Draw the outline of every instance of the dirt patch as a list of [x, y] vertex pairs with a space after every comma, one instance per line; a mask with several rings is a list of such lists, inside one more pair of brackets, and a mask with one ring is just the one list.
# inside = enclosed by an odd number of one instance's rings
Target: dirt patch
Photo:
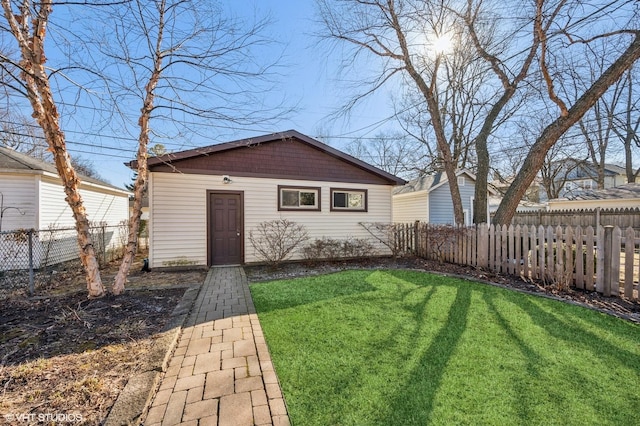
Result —
[[357, 268], [362, 269], [415, 269], [452, 275], [469, 278], [531, 293], [545, 295], [569, 302], [576, 303], [636, 322], [640, 322], [640, 302], [631, 300], [621, 297], [605, 297], [596, 292], [575, 289], [561, 290], [552, 285], [548, 285], [538, 282], [527, 281], [519, 277], [499, 274], [471, 267], [409, 257], [395, 259], [387, 258], [324, 262], [319, 263], [305, 262], [284, 264], [275, 269], [268, 266], [249, 266], [244, 268], [250, 282], [256, 282], [280, 279], [287, 279], [328, 273]]
[[[81, 271], [60, 271], [50, 287], [40, 288], [36, 297], [31, 298], [19, 291], [2, 301], [0, 316], [0, 424], [101, 424], [130, 376], [138, 372], [154, 341], [154, 336], [163, 329], [188, 286], [199, 286], [204, 280], [206, 272], [201, 270], [182, 272], [140, 272], [141, 258], [134, 266], [124, 295], [88, 300]], [[102, 271], [103, 282], [108, 285], [117, 270], [117, 262]]]

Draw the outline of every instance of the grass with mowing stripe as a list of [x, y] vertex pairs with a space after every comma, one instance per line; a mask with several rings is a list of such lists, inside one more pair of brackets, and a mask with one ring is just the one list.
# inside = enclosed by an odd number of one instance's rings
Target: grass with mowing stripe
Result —
[[468, 281], [413, 271], [348, 271], [316, 277], [251, 284], [251, 291], [288, 406], [292, 423], [298, 425], [526, 424], [625, 425], [640, 424], [640, 326], [577, 306]]

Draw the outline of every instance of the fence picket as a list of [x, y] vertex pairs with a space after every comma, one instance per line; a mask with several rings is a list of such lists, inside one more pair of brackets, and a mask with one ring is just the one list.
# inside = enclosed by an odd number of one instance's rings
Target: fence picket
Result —
[[515, 251], [514, 264], [514, 274], [520, 276], [522, 272], [522, 241], [521, 228], [518, 224], [515, 229], [514, 236]]
[[564, 260], [565, 256], [565, 245], [563, 241], [563, 233], [562, 228], [558, 225], [555, 230], [555, 250], [553, 254], [554, 260], [554, 267], [555, 271], [554, 278], [556, 283], [564, 283], [565, 277], [565, 264]]
[[[486, 269], [497, 272], [515, 275], [530, 279], [556, 283], [561, 286], [569, 286], [590, 291], [595, 290], [605, 295], [623, 295], [637, 301], [636, 276], [640, 275], [640, 264], [636, 252], [640, 239], [635, 230], [629, 227], [624, 230], [616, 227], [601, 227], [563, 226], [495, 225], [482, 224], [471, 227], [456, 227], [454, 231], [449, 230], [444, 234], [438, 234], [437, 226], [415, 222], [417, 223], [397, 225], [395, 239], [401, 250], [428, 259], [439, 260]], [[450, 235], [449, 240], [440, 241], [443, 235]], [[430, 245], [431, 234], [434, 239]]]
[[523, 241], [522, 250], [522, 258], [523, 262], [522, 267], [522, 276], [528, 279], [530, 274], [529, 269], [530, 265], [529, 260], [529, 241], [530, 243], [529, 227], [525, 224], [522, 229], [522, 243]]
[[554, 279], [556, 267], [555, 269], [554, 250], [554, 237], [553, 228], [549, 225], [546, 229], [545, 242], [544, 249], [546, 253], [546, 269], [545, 280], [551, 280]]
[[622, 231], [617, 225], [612, 231], [612, 242], [611, 253], [612, 257], [611, 284], [611, 295], [616, 296], [620, 295], [620, 264], [622, 248]]
[[633, 298], [634, 273], [635, 243], [635, 232], [632, 227], [628, 227], [625, 232], [625, 269], [624, 292], [624, 296], [628, 298]]
[[575, 282], [576, 288], [580, 289], [584, 289], [585, 273], [584, 260], [584, 247], [583, 249], [584, 237], [582, 228], [579, 224], [575, 229]]
[[501, 249], [500, 253], [501, 259], [501, 267], [500, 272], [507, 273], [508, 269], [508, 253], [507, 249], [508, 241], [508, 229], [507, 225], [503, 225], [501, 235]]
[[585, 270], [585, 286], [586, 290], [590, 291], [594, 291], [594, 272], [597, 265], [594, 265], [595, 256], [594, 249], [595, 244], [594, 237], [594, 229], [592, 226], [588, 226], [585, 231], [586, 232], [585, 247], [585, 253], [586, 251], [585, 260], [586, 265]]
[[544, 228], [541, 224], [538, 228], [538, 238], [537, 242], [538, 258], [538, 279], [543, 280], [545, 279], [545, 270], [546, 272], [545, 265], [546, 260], [545, 251], [545, 232]]
[[595, 287], [597, 292], [602, 293], [604, 292], [605, 262], [604, 254], [605, 252], [605, 227], [599, 226], [596, 231], [596, 274]]

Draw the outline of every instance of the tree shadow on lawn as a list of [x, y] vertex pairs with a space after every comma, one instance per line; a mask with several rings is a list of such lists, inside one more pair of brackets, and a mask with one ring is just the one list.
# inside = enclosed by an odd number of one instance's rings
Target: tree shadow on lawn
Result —
[[283, 309], [289, 309], [304, 305], [357, 294], [376, 291], [377, 289], [362, 278], [376, 271], [350, 271], [347, 273], [341, 272], [302, 279], [298, 278], [251, 284], [250, 290], [258, 312], [265, 313]]
[[[458, 286], [447, 320], [427, 348], [414, 347], [420, 358], [408, 376], [408, 380], [400, 385], [381, 424], [429, 424], [435, 422], [443, 423], [443, 419], [434, 417], [447, 410], [435, 405], [450, 404], [448, 417], [444, 422], [463, 423], [481, 421], [513, 421], [514, 415], [523, 422], [570, 419], [570, 423], [579, 423], [588, 418], [611, 420], [616, 424], [634, 424], [638, 419], [632, 410], [619, 410], [611, 407], [638, 407], [640, 396], [634, 393], [634, 383], [640, 376], [640, 356], [603, 338], [602, 333], [610, 332], [613, 339], [629, 342], [629, 335], [619, 334], [613, 324], [631, 332], [635, 325], [617, 318], [603, 316], [603, 321], [597, 324], [593, 312], [580, 307], [563, 306], [558, 302], [487, 287], [473, 288], [478, 285], [471, 282]], [[492, 380], [503, 380], [497, 387], [486, 389], [489, 394], [495, 391], [497, 395], [479, 395], [478, 402], [492, 397], [503, 400], [487, 404], [486, 413], [483, 405], [461, 400], [475, 397], [464, 390], [440, 389], [445, 375], [450, 376], [482, 373], [482, 369], [471, 371], [454, 371], [458, 361], [452, 359], [457, 350], [466, 350], [469, 346], [468, 321], [477, 321], [477, 311], [470, 306], [478, 290], [486, 306], [486, 312], [503, 336], [498, 343], [505, 345], [502, 357], [494, 360], [498, 365], [495, 373], [493, 362], [487, 366], [487, 373], [496, 375]], [[558, 339], [564, 342], [562, 350], [578, 354], [582, 351], [590, 351], [594, 359], [600, 359], [604, 371], [609, 366], [612, 371], [618, 368], [633, 370], [632, 377], [620, 378], [619, 384], [627, 393], [621, 396], [612, 386], [592, 377], [590, 366], [575, 365], [566, 359], [555, 360], [554, 347], [541, 349], [528, 340], [526, 331], [513, 324], [519, 321], [518, 314], [528, 316], [531, 323], [538, 327], [544, 335], [543, 343]], [[514, 304], [515, 312], [503, 313], [500, 307], [506, 303]], [[414, 335], [419, 336], [422, 322], [418, 320]], [[567, 381], [561, 386], [556, 387], [553, 379]], [[422, 311], [415, 310], [416, 319], [424, 318]], [[597, 395], [605, 385], [609, 395]], [[387, 273], [406, 279], [406, 275], [395, 272]], [[514, 352], [520, 354], [517, 361], [512, 360]], [[465, 410], [465, 403], [470, 413], [454, 412]], [[416, 285], [423, 285], [420, 280], [415, 280]], [[526, 373], [514, 370], [522, 367]], [[585, 404], [577, 409], [576, 403]], [[466, 342], [460, 347], [462, 338]], [[476, 344], [483, 344], [480, 338]]]
[[[548, 364], [558, 364], [561, 376], [580, 384], [594, 382], [587, 370], [556, 362], [553, 344], [558, 339], [566, 343], [571, 354], [575, 345], [611, 363], [640, 366], [638, 354], [616, 345], [615, 340], [629, 342], [629, 338], [608, 325], [624, 323], [622, 329], [635, 326], [615, 318], [606, 318], [598, 325], [593, 312], [558, 302], [471, 282], [452, 283], [451, 279], [420, 272], [383, 270], [340, 273], [323, 283], [322, 277], [278, 282], [278, 292], [269, 286], [251, 286], [260, 293], [259, 314], [282, 310], [273, 316], [272, 332], [287, 341], [287, 345], [271, 348], [285, 394], [293, 420], [308, 424], [407, 424], [497, 422], [560, 420], [571, 399], [551, 388]], [[638, 405], [638, 396], [623, 396], [631, 407]], [[586, 418], [570, 407], [576, 423]], [[588, 402], [598, 390], [591, 388], [583, 397]], [[530, 339], [530, 332], [542, 335], [541, 343]], [[545, 413], [546, 407], [538, 404], [550, 400], [552, 413]], [[284, 361], [281, 365], [294, 371], [281, 371], [277, 358]], [[628, 420], [624, 413], [610, 418]], [[610, 339], [604, 336], [608, 329], [615, 335]], [[486, 333], [497, 333], [499, 337], [492, 340]], [[607, 419], [595, 412], [594, 419]], [[397, 312], [387, 316], [387, 308]], [[584, 411], [597, 411], [585, 405]]]
[[[429, 424], [431, 419], [438, 390], [448, 364], [455, 351], [461, 338], [467, 327], [468, 315], [471, 302], [471, 289], [467, 286], [461, 286], [455, 293], [455, 298], [448, 311], [447, 319], [438, 332], [431, 340], [430, 344], [421, 354], [418, 361], [408, 376], [408, 381], [398, 387], [395, 398], [390, 401], [385, 417], [379, 424]], [[416, 320], [416, 327], [411, 337], [417, 341], [422, 332], [424, 315], [437, 287], [436, 283], [420, 304], [414, 306], [412, 310]], [[425, 286], [419, 282], [414, 284], [418, 286]], [[398, 278], [406, 279], [406, 275], [402, 275]], [[423, 348], [413, 347], [417, 351]], [[398, 275], [391, 272], [391, 275]]]

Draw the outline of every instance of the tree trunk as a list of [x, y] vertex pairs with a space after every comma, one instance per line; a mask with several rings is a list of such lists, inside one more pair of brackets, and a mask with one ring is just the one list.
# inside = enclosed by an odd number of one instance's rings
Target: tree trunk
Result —
[[611, 85], [620, 79], [625, 71], [629, 69], [640, 56], [640, 32], [636, 32], [634, 40], [621, 56], [607, 69], [573, 105], [565, 116], [561, 116], [548, 126], [534, 144], [528, 154], [521, 169], [512, 184], [508, 189], [493, 219], [493, 224], [506, 224], [510, 223], [521, 199], [543, 164], [546, 153], [568, 129], [581, 119], [584, 114], [595, 104]]
[[28, 26], [31, 19], [28, 5], [21, 8], [22, 16], [18, 17], [12, 13], [10, 0], [2, 0], [2, 7], [12, 33], [19, 45], [21, 54], [20, 67], [22, 71], [20, 77], [24, 83], [28, 99], [33, 109], [33, 116], [41, 127], [54, 158], [56, 169], [62, 181], [67, 202], [71, 208], [76, 223], [77, 237], [80, 250], [80, 259], [85, 270], [88, 293], [89, 297], [101, 297], [105, 294], [100, 275], [99, 268], [89, 230], [89, 223], [79, 190], [79, 179], [72, 165], [66, 148], [65, 137], [59, 125], [59, 115], [53, 97], [48, 77], [45, 70], [44, 42], [48, 17], [52, 10], [51, 2], [41, 4], [39, 12], [33, 19], [32, 29]]
[[419, 89], [426, 101], [435, 135], [439, 153], [444, 166], [452, 199], [454, 218], [456, 224], [464, 225], [464, 214], [456, 173], [457, 165], [454, 161], [452, 156], [450, 147], [445, 137], [441, 114], [435, 91], [438, 74], [439, 63], [440, 59], [436, 59], [431, 78], [431, 85], [428, 85], [422, 76], [416, 69], [412, 61], [406, 38], [396, 14], [393, 2], [389, 2], [388, 4], [391, 23], [395, 31], [402, 52], [401, 56], [395, 57], [403, 61], [406, 70]]
[[138, 247], [138, 234], [142, 209], [142, 199], [147, 187], [148, 168], [147, 161], [150, 126], [149, 121], [154, 107], [155, 89], [161, 77], [162, 53], [162, 42], [165, 26], [165, 2], [163, 1], [158, 7], [159, 14], [158, 31], [155, 47], [153, 69], [145, 88], [145, 97], [138, 123], [140, 127], [137, 156], [137, 175], [134, 185], [134, 198], [133, 209], [129, 223], [129, 234], [124, 256], [112, 287], [113, 294], [118, 295], [124, 292], [126, 279], [129, 272]]

